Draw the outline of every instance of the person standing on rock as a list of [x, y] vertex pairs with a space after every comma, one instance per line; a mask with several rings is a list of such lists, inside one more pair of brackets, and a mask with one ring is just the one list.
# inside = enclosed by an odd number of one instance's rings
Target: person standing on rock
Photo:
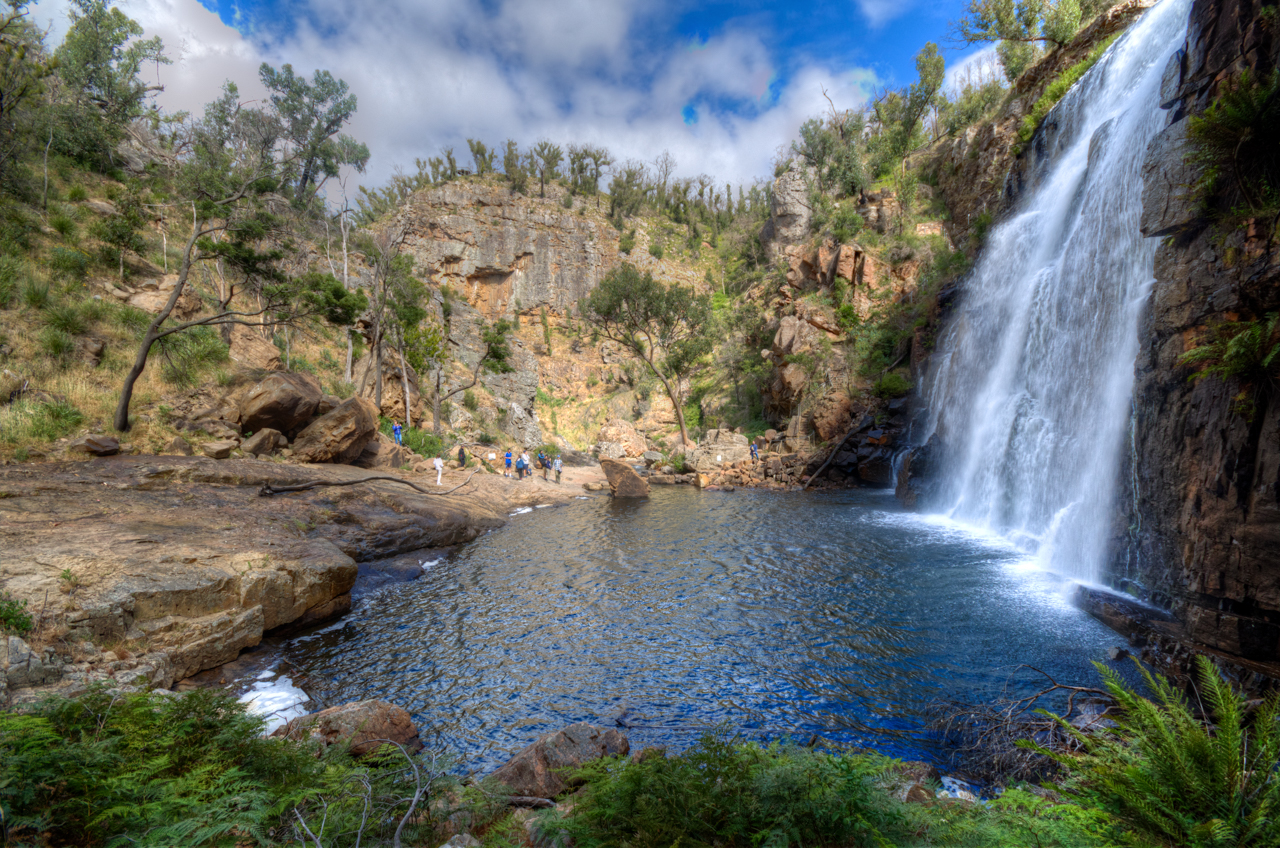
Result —
[[512, 451], [508, 450], [505, 455], [505, 469], [504, 476], [510, 478], [512, 473], [513, 459]]
[[402, 429], [400, 424], [397, 420], [393, 426], [392, 431], [394, 439], [396, 445], [402, 445]]
[[437, 480], [436, 484], [438, 487], [441, 483], [442, 474], [444, 466], [444, 462], [441, 455], [439, 455], [433, 459], [433, 464], [437, 472]]
[[543, 473], [544, 481], [548, 480], [548, 475], [549, 463], [544, 453], [540, 451], [537, 458], [537, 462]]
[[517, 458], [515, 464], [516, 474], [517, 480], [522, 480], [524, 476], [525, 467], [525, 462], [522, 456]]
[[458, 449], [458, 460], [460, 468], [465, 468], [466, 466], [467, 456], [464, 447], [460, 445]]
[[556, 455], [553, 465], [555, 474], [555, 480], [557, 484], [561, 484], [562, 462], [560, 455]]
[[752, 462], [755, 463], [759, 461], [758, 447], [756, 443], [753, 441], [750, 446], [750, 450]]

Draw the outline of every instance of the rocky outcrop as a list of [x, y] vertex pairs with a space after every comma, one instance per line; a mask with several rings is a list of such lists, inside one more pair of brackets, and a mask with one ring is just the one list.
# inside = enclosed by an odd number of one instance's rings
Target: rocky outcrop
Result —
[[349, 398], [330, 412], [311, 423], [298, 436], [293, 445], [294, 456], [301, 461], [323, 463], [351, 463], [359, 457], [368, 443], [377, 435], [378, 412], [370, 402], [361, 398]]
[[368, 469], [383, 468], [402, 468], [415, 460], [419, 457], [400, 445], [395, 444], [394, 440], [382, 433], [378, 433], [376, 437], [368, 442], [358, 457], [351, 463], [357, 467]]
[[492, 774], [492, 779], [508, 788], [513, 795], [543, 798], [555, 798], [573, 787], [565, 772], [591, 761], [609, 756], [625, 756], [631, 751], [627, 737], [616, 729], [577, 723], [555, 732], [546, 734], [518, 753], [509, 761]]
[[476, 181], [457, 181], [421, 191], [397, 214], [396, 222], [406, 228], [405, 253], [413, 258], [419, 271], [458, 292], [489, 321], [512, 317], [517, 310], [546, 306], [560, 312], [587, 295], [618, 259], [618, 233], [604, 222], [569, 212], [561, 207], [514, 194], [507, 186]]
[[[408, 409], [413, 411], [414, 421], [418, 420], [421, 413], [421, 396], [418, 373], [407, 362], [402, 370], [398, 353], [388, 346], [384, 350], [381, 369], [382, 373], [381, 401], [380, 412], [385, 417], [402, 422], [406, 421], [405, 378], [407, 374], [409, 392]], [[373, 356], [370, 352], [353, 364], [352, 377], [360, 397], [375, 404], [378, 392], [376, 367]]]
[[239, 400], [239, 422], [244, 432], [255, 432], [264, 428], [271, 428], [287, 435], [293, 435], [299, 432], [314, 416], [323, 393], [319, 382], [309, 374], [289, 372], [279, 372], [270, 374], [252, 386]]
[[[1217, 96], [1225, 80], [1246, 67], [1263, 79], [1280, 64], [1280, 32], [1263, 21], [1261, 0], [1195, 0], [1185, 47], [1169, 58], [1161, 98], [1169, 113], [1169, 127], [1150, 144], [1143, 173], [1155, 178], [1144, 185], [1142, 225], [1146, 234], [1164, 236], [1156, 256], [1154, 292], [1139, 335], [1143, 343], [1137, 360], [1131, 466], [1124, 470], [1121, 525], [1112, 575], [1122, 586], [1170, 610], [1191, 641], [1249, 660], [1280, 661], [1280, 421], [1280, 400], [1240, 381], [1211, 377], [1189, 382], [1190, 367], [1178, 364], [1179, 355], [1208, 339], [1218, 323], [1257, 319], [1280, 309], [1280, 252], [1267, 236], [1270, 222], [1247, 222], [1225, 233], [1187, 195], [1184, 137], [1188, 117], [1199, 113]], [[1238, 401], [1255, 398], [1252, 411]]]
[[617, 459], [640, 457], [645, 452], [646, 442], [644, 438], [630, 422], [617, 419], [608, 419], [601, 428], [596, 438], [597, 448], [602, 458]]
[[786, 247], [807, 239], [812, 223], [812, 209], [809, 195], [812, 176], [810, 171], [793, 162], [793, 166], [776, 179], [773, 186], [770, 215], [760, 235], [760, 240], [770, 261], [775, 261], [783, 256]]
[[700, 474], [713, 471], [724, 465], [742, 462], [751, 458], [749, 442], [745, 436], [729, 430], [711, 430], [706, 433], [697, 447], [686, 455], [686, 463], [693, 466]]
[[423, 746], [411, 715], [405, 710], [386, 701], [371, 699], [342, 705], [296, 718], [272, 732], [272, 737], [282, 737], [301, 742], [314, 742], [323, 748], [335, 745], [348, 745], [351, 754], [358, 757], [374, 752], [388, 741], [398, 744], [411, 754], [422, 750]]
[[609, 486], [614, 497], [624, 498], [649, 497], [650, 491], [648, 482], [639, 476], [628, 464], [612, 459], [605, 458], [601, 460], [601, 467], [606, 476]]

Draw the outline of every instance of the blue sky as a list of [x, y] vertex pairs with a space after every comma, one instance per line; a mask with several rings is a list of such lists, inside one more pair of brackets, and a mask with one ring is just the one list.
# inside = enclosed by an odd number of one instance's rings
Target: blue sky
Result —
[[[947, 45], [948, 22], [960, 14], [964, 0], [818, 0], [804, 4], [765, 0], [729, 3], [677, 0], [364, 0], [118, 0], [119, 7], [163, 39], [178, 63], [159, 70], [164, 107], [196, 109], [215, 97], [223, 79], [235, 79], [247, 98], [261, 95], [255, 72], [260, 62], [290, 63], [301, 73], [324, 67], [349, 82], [361, 105], [349, 131], [371, 147], [370, 174], [352, 177], [352, 184], [377, 182], [401, 166], [451, 145], [465, 160], [468, 136], [496, 145], [510, 136], [525, 145], [542, 138], [607, 145], [618, 159], [649, 161], [667, 149], [675, 156], [681, 176], [702, 173], [739, 183], [767, 176], [778, 149], [786, 147], [802, 120], [827, 109], [824, 88], [839, 108], [857, 108], [879, 87], [905, 85], [915, 77], [913, 56], [929, 40]], [[36, 0], [32, 17], [54, 22], [65, 15], [66, 0]], [[974, 50], [946, 52], [949, 66]]]

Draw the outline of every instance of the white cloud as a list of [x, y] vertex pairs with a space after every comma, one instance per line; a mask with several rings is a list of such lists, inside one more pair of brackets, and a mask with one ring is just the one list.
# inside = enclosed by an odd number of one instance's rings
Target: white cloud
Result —
[[1003, 69], [996, 52], [996, 46], [992, 44], [984, 47], [952, 63], [948, 63], [944, 79], [943, 90], [947, 95], [952, 96], [959, 94], [967, 83], [981, 84], [994, 79], [1004, 82]]
[[[476, 0], [430, 3], [399, 0], [355, 4], [341, 0], [311, 0], [309, 16], [298, 16], [293, 33], [274, 41], [263, 33], [247, 38], [193, 0], [119, 0], [122, 9], [164, 40], [176, 64], [158, 69], [166, 90], [157, 99], [166, 110], [197, 110], [216, 97], [225, 79], [235, 79], [246, 100], [263, 96], [257, 70], [260, 62], [291, 63], [300, 74], [321, 67], [348, 81], [360, 107], [348, 131], [368, 144], [373, 154], [368, 173], [352, 182], [381, 183], [397, 165], [411, 168], [414, 157], [436, 156], [442, 146], [453, 146], [461, 162], [470, 159], [464, 139], [472, 136], [495, 146], [510, 136], [525, 145], [545, 136], [561, 143], [584, 142], [607, 145], [619, 161], [632, 157], [650, 162], [665, 149], [676, 157], [679, 175], [710, 174], [721, 182], [743, 183], [768, 175], [774, 150], [790, 141], [802, 120], [827, 110], [824, 87], [841, 109], [862, 104], [875, 81], [870, 71], [838, 74], [815, 63], [791, 71], [784, 86], [776, 86], [777, 64], [761, 37], [751, 30], [730, 29], [693, 45], [659, 43], [649, 34], [663, 7], [635, 0], [606, 3], [578, 0], [550, 4], [536, 0], [505, 0], [495, 9]], [[66, 0], [40, 0], [33, 9], [36, 19], [64, 18]], [[680, 111], [693, 102], [699, 120], [687, 125]], [[323, 20], [323, 33], [307, 21]], [[876, 6], [881, 0], [860, 0], [860, 5]]]
[[873, 28], [879, 28], [891, 20], [905, 14], [914, 4], [913, 0], [855, 0], [857, 7]]

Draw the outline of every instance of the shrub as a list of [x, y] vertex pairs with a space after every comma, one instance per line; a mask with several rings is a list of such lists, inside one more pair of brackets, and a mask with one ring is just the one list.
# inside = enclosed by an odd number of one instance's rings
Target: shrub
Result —
[[15, 599], [6, 590], [0, 593], [0, 633], [12, 633], [21, 636], [29, 632], [33, 627], [32, 617], [25, 610], [28, 602], [24, 599]]
[[124, 330], [140, 338], [150, 324], [153, 319], [151, 315], [142, 310], [127, 304], [123, 304], [112, 301], [104, 307], [111, 318]]
[[1155, 701], [1135, 694], [1112, 669], [1096, 664], [1119, 708], [1114, 729], [1098, 734], [1083, 734], [1061, 718], [1059, 722], [1084, 751], [1080, 754], [1049, 753], [1073, 774], [1069, 787], [1076, 796], [1109, 813], [1157, 842], [1195, 848], [1273, 848], [1280, 845], [1280, 829], [1275, 826], [1274, 811], [1280, 807], [1280, 780], [1276, 779], [1276, 765], [1280, 760], [1280, 694], [1274, 694], [1249, 714], [1245, 700], [1220, 676], [1207, 656], [1196, 656], [1200, 682], [1197, 702], [1211, 711], [1205, 722], [1197, 717], [1178, 688], [1137, 665]]
[[51, 441], [73, 433], [83, 422], [84, 418], [78, 409], [64, 401], [40, 402], [24, 400], [19, 400], [0, 409], [0, 439], [9, 444], [15, 445], [28, 440]]
[[466, 389], [463, 394], [463, 406], [469, 411], [474, 412], [478, 409], [479, 403], [477, 396], [471, 389]]
[[76, 202], [81, 202], [88, 199], [87, 191], [84, 186], [78, 185], [73, 185], [68, 190], [67, 197], [69, 201]]
[[50, 358], [64, 364], [67, 359], [74, 353], [76, 345], [74, 338], [64, 330], [51, 326], [45, 328], [38, 337], [38, 344], [41, 352]]
[[858, 327], [859, 322], [858, 310], [851, 304], [842, 304], [836, 311], [836, 318], [838, 326], [847, 333]]
[[21, 299], [23, 304], [34, 309], [43, 309], [48, 306], [51, 300], [50, 288], [48, 284], [32, 279], [25, 282], [21, 289]]
[[79, 306], [75, 304], [60, 304], [52, 306], [45, 310], [43, 317], [46, 324], [52, 328], [74, 336], [84, 334], [87, 330], [87, 324]]
[[171, 384], [184, 387], [191, 387], [197, 384], [202, 373], [207, 367], [225, 362], [229, 359], [229, 348], [216, 331], [207, 327], [196, 327], [162, 338], [156, 342], [153, 354], [161, 359], [161, 372], [164, 379]]
[[650, 244], [649, 251], [650, 255], [660, 260], [664, 258], [664, 247], [659, 243], [655, 242]]
[[74, 219], [67, 215], [63, 214], [55, 214], [50, 217], [49, 222], [50, 227], [65, 239], [73, 237], [76, 233], [78, 229]]
[[0, 278], [0, 309], [8, 309], [12, 304], [15, 299], [17, 288], [15, 281]]
[[619, 245], [619, 251], [624, 254], [629, 254], [634, 247], [636, 242], [636, 230], [633, 228], [624, 233], [620, 238]]
[[884, 399], [900, 398], [909, 393], [912, 387], [911, 383], [898, 373], [889, 373], [880, 378], [874, 385], [873, 393], [876, 397]]
[[832, 233], [836, 240], [841, 243], [847, 243], [852, 241], [862, 229], [864, 222], [852, 203], [846, 203], [838, 206], [834, 211], [829, 222]]
[[61, 279], [78, 282], [83, 280], [87, 276], [89, 264], [89, 257], [81, 251], [62, 247], [56, 247], [50, 253], [48, 260], [48, 266], [53, 275]]
[[1270, 313], [1262, 320], [1221, 323], [1211, 330], [1211, 341], [1190, 349], [1179, 357], [1178, 364], [1192, 364], [1202, 366], [1188, 378], [1194, 381], [1210, 376], [1225, 380], [1240, 380], [1243, 386], [1234, 399], [1233, 410], [1251, 421], [1256, 411], [1256, 398], [1262, 393], [1270, 390], [1280, 370], [1280, 313]]
[[1273, 72], [1269, 78], [1257, 79], [1247, 69], [1235, 78], [1224, 82], [1217, 99], [1202, 113], [1190, 119], [1188, 135], [1193, 150], [1192, 159], [1202, 167], [1202, 175], [1193, 188], [1204, 203], [1225, 192], [1227, 205], [1233, 208], [1242, 203], [1238, 215], [1243, 217], [1272, 216], [1280, 203], [1280, 151], [1274, 140], [1280, 136], [1280, 72]]

